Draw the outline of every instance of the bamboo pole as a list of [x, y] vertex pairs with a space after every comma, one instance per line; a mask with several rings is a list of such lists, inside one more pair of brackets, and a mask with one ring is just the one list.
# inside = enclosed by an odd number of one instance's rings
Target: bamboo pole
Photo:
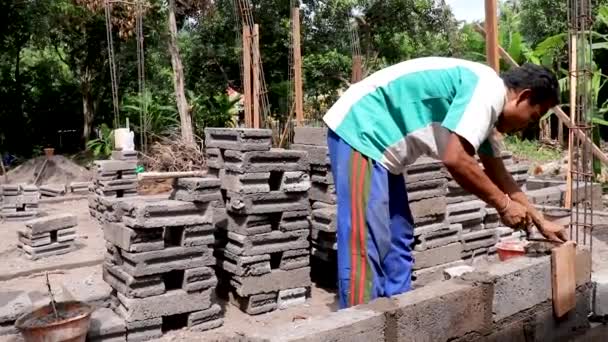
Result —
[[485, 21], [484, 25], [487, 31], [486, 38], [486, 56], [488, 65], [492, 67], [497, 73], [500, 69], [499, 59], [498, 40], [498, 32], [497, 9], [497, 0], [485, 0]]
[[301, 44], [300, 15], [300, 11], [299, 7], [293, 7], [293, 42], [294, 66], [295, 106], [296, 122], [297, 126], [302, 126], [304, 123], [303, 98], [302, 71]]
[[260, 128], [260, 87], [261, 83], [260, 74], [260, 62], [259, 39], [259, 25], [255, 23], [253, 31], [253, 42], [252, 46], [253, 56], [253, 66], [252, 70], [253, 78], [253, 128]]
[[[577, 83], [577, 77], [576, 73], [578, 68], [577, 59], [577, 37], [575, 33], [570, 35], [570, 66], [569, 70], [570, 92], [570, 124], [574, 127], [576, 123]], [[574, 137], [573, 130], [569, 130], [568, 141], [568, 157], [567, 178], [567, 182], [565, 198], [565, 208], [572, 208], [572, 176], [573, 160]]]
[[[574, 135], [578, 137], [587, 147], [591, 147], [593, 155], [603, 163], [608, 165], [608, 156], [596, 145], [593, 142], [590, 138], [586, 136], [584, 132], [574, 126], [571, 122], [569, 116], [558, 106], [556, 106], [551, 109], [556, 115], [566, 126], [570, 130], [572, 130]], [[503, 48], [499, 46], [499, 52], [502, 58], [506, 61], [513, 67], [519, 67], [519, 65]], [[482, 27], [477, 27], [478, 32], [485, 36], [485, 31]]]
[[138, 181], [154, 179], [159, 179], [180, 178], [199, 177], [203, 177], [208, 173], [205, 171], [183, 171], [181, 172], [142, 172], [137, 175]]
[[243, 91], [244, 97], [245, 127], [251, 128], [253, 123], [252, 122], [252, 106], [251, 71], [251, 32], [250, 27], [244, 24], [243, 27], [243, 33], [242, 37], [243, 41]]

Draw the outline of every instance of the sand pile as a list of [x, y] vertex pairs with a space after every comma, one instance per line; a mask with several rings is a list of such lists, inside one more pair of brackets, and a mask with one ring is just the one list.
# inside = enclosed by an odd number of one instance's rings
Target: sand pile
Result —
[[[46, 157], [42, 156], [31, 159], [25, 162], [14, 169], [8, 172], [8, 183], [24, 183], [33, 184], [38, 174], [42, 170], [42, 173], [36, 185], [53, 184], [69, 184], [73, 182], [78, 182], [89, 181], [92, 179], [91, 172], [85, 168], [75, 163], [66, 157], [59, 155], [55, 155], [47, 163], [46, 168], [42, 169]], [[0, 183], [4, 182], [4, 177], [0, 177]]]

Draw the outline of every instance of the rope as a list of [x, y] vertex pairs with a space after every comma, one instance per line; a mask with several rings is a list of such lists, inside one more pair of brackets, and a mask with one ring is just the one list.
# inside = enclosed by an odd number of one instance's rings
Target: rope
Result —
[[118, 96], [118, 88], [116, 72], [116, 68], [114, 50], [111, 16], [111, 5], [109, 0], [105, 0], [105, 10], [106, 30], [108, 50], [108, 56], [110, 68], [110, 72], [112, 93], [113, 106], [114, 118], [114, 126], [118, 127], [120, 123], [119, 103]]

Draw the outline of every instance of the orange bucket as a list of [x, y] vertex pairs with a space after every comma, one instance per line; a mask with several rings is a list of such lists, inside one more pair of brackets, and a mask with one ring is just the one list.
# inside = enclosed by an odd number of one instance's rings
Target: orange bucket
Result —
[[500, 261], [505, 261], [513, 258], [520, 257], [525, 255], [525, 248], [526, 242], [522, 241], [504, 241], [500, 242], [496, 245], [498, 254]]

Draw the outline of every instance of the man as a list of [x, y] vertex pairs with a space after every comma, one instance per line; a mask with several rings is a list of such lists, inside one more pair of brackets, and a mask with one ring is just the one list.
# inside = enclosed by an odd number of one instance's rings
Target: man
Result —
[[[422, 154], [441, 159], [454, 179], [464, 188], [498, 210], [503, 224], [516, 229], [527, 228], [533, 222], [546, 237], [556, 240], [564, 240], [561, 228], [547, 221], [535, 210], [506, 169], [500, 157], [499, 142], [492, 133], [494, 129], [503, 133], [515, 132], [538, 120], [551, 107], [558, 103], [559, 89], [556, 77], [546, 68], [529, 64], [513, 69], [499, 77], [494, 70], [482, 64], [451, 58], [428, 57], [407, 61], [382, 70], [351, 86], [326, 114], [324, 120], [329, 128], [328, 143], [338, 202], [338, 237], [339, 299], [341, 308], [364, 303], [374, 298], [392, 296], [409, 290], [413, 263], [412, 250], [414, 223], [409, 209], [406, 189], [402, 171]], [[484, 168], [480, 167], [474, 156], [477, 151]]]

